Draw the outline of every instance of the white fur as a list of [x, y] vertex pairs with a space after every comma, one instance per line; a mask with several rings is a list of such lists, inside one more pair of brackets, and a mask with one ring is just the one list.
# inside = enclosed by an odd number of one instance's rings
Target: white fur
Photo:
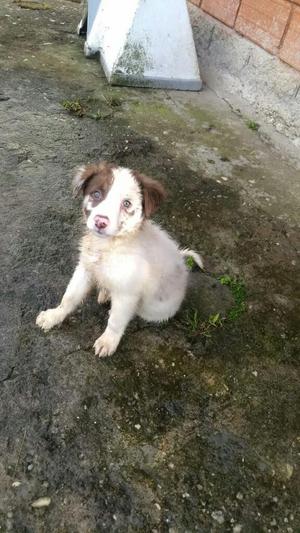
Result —
[[[80, 259], [60, 305], [56, 308], [41, 312], [37, 319], [37, 324], [46, 331], [58, 324], [79, 305], [94, 284], [99, 288], [98, 303], [111, 299], [111, 309], [107, 326], [102, 336], [97, 339], [94, 345], [96, 354], [103, 356], [111, 355], [116, 349], [129, 321], [136, 315], [148, 321], [165, 321], [177, 312], [185, 295], [188, 273], [183, 257], [190, 254], [201, 267], [203, 261], [194, 251], [180, 251], [177, 245], [164, 230], [154, 223], [142, 217], [142, 195], [139, 185], [129, 170], [117, 168], [114, 172], [114, 181], [105, 199], [92, 209], [88, 199], [84, 198], [84, 205], [89, 205], [90, 210], [87, 220], [88, 234], [82, 239]], [[110, 222], [103, 232], [97, 231], [94, 221], [96, 215], [107, 216]], [[134, 214], [128, 215], [122, 208], [123, 199], [130, 199]]]

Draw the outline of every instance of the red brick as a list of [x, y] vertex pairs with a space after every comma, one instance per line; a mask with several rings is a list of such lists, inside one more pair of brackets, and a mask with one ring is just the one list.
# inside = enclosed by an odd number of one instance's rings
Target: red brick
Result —
[[291, 4], [284, 0], [242, 0], [242, 2], [235, 25], [235, 29], [242, 34], [272, 53], [276, 53], [286, 26], [291, 9]]
[[203, 0], [202, 5], [202, 9], [214, 17], [218, 19], [227, 25], [233, 27], [235, 19], [239, 6], [241, 0]]
[[300, 0], [292, 0], [292, 2], [297, 4], [300, 5]]
[[290, 24], [284, 39], [280, 53], [280, 58], [295, 68], [300, 70], [300, 8], [296, 7], [294, 11], [291, 19]]

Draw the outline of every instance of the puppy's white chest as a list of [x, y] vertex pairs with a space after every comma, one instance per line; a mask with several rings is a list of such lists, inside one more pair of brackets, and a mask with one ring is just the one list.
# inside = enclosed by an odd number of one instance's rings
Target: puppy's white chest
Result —
[[90, 262], [94, 277], [96, 278], [97, 284], [105, 288], [110, 290], [118, 286], [119, 282], [122, 277], [122, 268], [120, 258], [114, 256], [113, 254], [102, 253], [98, 255], [96, 253], [90, 260]]
[[92, 265], [96, 264], [94, 263], [99, 263], [101, 255], [100, 253], [98, 253], [93, 254], [89, 254], [87, 257], [88, 262]]

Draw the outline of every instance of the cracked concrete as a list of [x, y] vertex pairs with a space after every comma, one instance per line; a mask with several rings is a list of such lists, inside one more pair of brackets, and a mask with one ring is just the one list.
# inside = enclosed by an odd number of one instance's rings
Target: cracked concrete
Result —
[[[79, 4], [53, 1], [49, 11], [22, 10], [12, 2], [0, 6], [1, 37], [0, 138], [1, 169], [0, 356], [0, 527], [2, 531], [30, 532], [159, 531], [165, 532], [258, 531], [296, 532], [300, 526], [298, 510], [299, 494], [299, 173], [283, 152], [279, 153], [246, 126], [245, 120], [209, 91], [193, 94], [108, 87], [98, 62], [83, 58], [83, 42], [74, 33], [79, 17]], [[45, 335], [34, 324], [38, 310], [58, 303], [76, 263], [78, 239], [82, 230], [80, 207], [71, 197], [69, 185], [75, 165], [102, 157], [130, 166], [163, 180], [170, 194], [156, 218], [182, 245], [198, 249], [204, 256], [207, 273], [191, 273], [194, 287], [177, 317], [161, 326], [133, 320], [115, 356], [102, 361], [93, 356], [92, 345], [103, 329], [109, 307], [97, 305], [96, 294], [60, 327]], [[246, 310], [234, 320], [228, 320], [228, 311], [234, 305], [232, 292], [217, 280], [224, 275], [239, 279], [247, 288]], [[62, 101], [80, 100], [100, 120], [70, 115], [62, 106]], [[221, 327], [208, 326], [210, 315], [227, 316]], [[40, 497], [51, 498], [50, 505], [39, 509], [31, 506]]]

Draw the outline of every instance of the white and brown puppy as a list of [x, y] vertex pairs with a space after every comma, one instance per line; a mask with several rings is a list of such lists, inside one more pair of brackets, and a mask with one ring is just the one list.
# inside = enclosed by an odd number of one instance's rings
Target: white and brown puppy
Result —
[[111, 299], [111, 308], [106, 329], [94, 344], [96, 355], [105, 356], [114, 353], [130, 320], [137, 315], [148, 321], [165, 321], [177, 312], [184, 298], [187, 284], [188, 273], [183, 256], [192, 256], [202, 269], [202, 258], [193, 251], [179, 250], [178, 246], [165, 231], [148, 219], [158, 207], [165, 195], [164, 189], [160, 183], [134, 171], [104, 162], [80, 168], [74, 180], [74, 190], [76, 194], [83, 192], [83, 210], [88, 231], [81, 241], [79, 262], [59, 306], [39, 313], [36, 324], [46, 331], [59, 324], [82, 302], [94, 285], [99, 288], [98, 303]]

